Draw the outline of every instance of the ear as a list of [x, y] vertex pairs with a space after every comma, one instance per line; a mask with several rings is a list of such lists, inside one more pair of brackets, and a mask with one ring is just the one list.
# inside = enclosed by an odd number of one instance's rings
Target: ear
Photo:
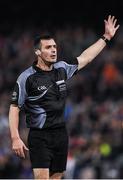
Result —
[[37, 50], [36, 48], [35, 53], [37, 56], [41, 55], [41, 52], [38, 48]]

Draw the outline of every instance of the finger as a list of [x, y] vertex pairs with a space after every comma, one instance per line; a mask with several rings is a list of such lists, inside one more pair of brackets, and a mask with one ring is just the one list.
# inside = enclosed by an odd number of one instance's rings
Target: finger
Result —
[[25, 155], [22, 147], [20, 150], [20, 157], [26, 158], [25, 157]]
[[117, 25], [115, 29], [116, 32], [117, 30], [120, 26], [121, 25]]
[[115, 19], [113, 24], [115, 28], [115, 26], [117, 21], [117, 19]]
[[20, 157], [24, 157], [25, 159], [25, 156], [23, 151], [20, 147], [19, 149], [14, 150], [15, 154]]
[[115, 18], [115, 16], [112, 16], [111, 21], [113, 22]]
[[16, 150], [15, 153], [17, 156], [21, 157], [21, 155], [20, 150]]
[[15, 150], [13, 150], [16, 155], [17, 155], [17, 151]]
[[25, 158], [25, 156], [24, 152], [21, 152], [21, 157], [24, 158]]
[[13, 149], [15, 148], [12, 149], [15, 154], [17, 155], [18, 153], [18, 149]]
[[110, 21], [111, 17], [111, 15], [108, 16], [108, 21]]
[[29, 150], [26, 146], [25, 144], [24, 146], [24, 150], [29, 151]]
[[106, 27], [108, 23], [106, 20], [104, 20], [105, 26]]

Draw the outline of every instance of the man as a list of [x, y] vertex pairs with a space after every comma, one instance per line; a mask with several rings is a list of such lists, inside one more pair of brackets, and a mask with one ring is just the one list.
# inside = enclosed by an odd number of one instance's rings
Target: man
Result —
[[30, 129], [28, 137], [28, 144], [30, 156], [31, 163], [33, 170], [35, 179], [61, 179], [64, 171], [66, 169], [66, 165], [68, 146], [68, 138], [65, 125], [64, 118], [64, 111], [66, 95], [66, 86], [65, 82], [75, 74], [79, 70], [94, 59], [103, 49], [108, 41], [114, 36], [116, 32], [120, 25], [116, 25], [116, 21], [115, 17], [110, 15], [107, 20], [104, 20], [105, 24], [105, 30], [104, 34], [98, 41], [88, 48], [78, 57], [73, 60], [73, 64], [68, 64], [63, 61], [56, 62], [57, 60], [57, 47], [56, 43], [52, 37], [47, 36], [39, 37], [36, 39], [34, 44], [35, 48], [35, 53], [37, 56], [37, 61], [33, 63], [33, 65], [22, 73], [17, 80], [13, 93], [12, 98], [12, 103], [10, 107], [9, 117], [9, 121], [12, 143], [12, 148], [15, 153], [19, 156], [25, 158], [25, 151], [28, 151], [28, 149], [21, 139], [19, 135], [18, 127], [19, 121], [19, 112], [22, 107], [25, 109], [27, 126]]

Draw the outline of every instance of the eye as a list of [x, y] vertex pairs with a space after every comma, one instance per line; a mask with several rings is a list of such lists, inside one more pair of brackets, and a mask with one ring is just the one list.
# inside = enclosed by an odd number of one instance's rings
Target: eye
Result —
[[57, 45], [52, 46], [55, 48], [57, 48]]
[[45, 47], [47, 48], [45, 49], [50, 49], [52, 47], [49, 45]]

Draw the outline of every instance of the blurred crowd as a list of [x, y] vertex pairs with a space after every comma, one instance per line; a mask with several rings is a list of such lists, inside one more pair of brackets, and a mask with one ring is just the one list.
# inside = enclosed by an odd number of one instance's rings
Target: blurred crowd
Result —
[[[67, 170], [64, 176], [67, 179], [92, 179], [101, 178], [106, 179], [110, 178], [114, 179], [123, 178], [123, 142], [122, 144], [123, 136], [123, 49], [122, 51], [123, 43], [123, 25], [120, 29], [115, 37], [106, 47], [101, 54], [96, 57], [94, 61], [89, 64], [81, 70], [72, 78], [67, 82], [68, 90], [68, 96], [65, 111], [65, 122], [66, 120], [69, 136], [69, 150], [67, 166]], [[11, 143], [8, 122], [8, 114], [13, 87], [17, 78], [20, 73], [33, 63], [34, 59], [33, 44], [33, 30], [29, 30], [21, 31], [17, 29], [10, 35], [6, 36], [0, 35], [0, 100], [1, 98], [0, 105], [0, 178], [7, 178], [11, 179], [16, 178], [22, 178], [27, 179], [33, 177], [32, 174], [28, 152], [25, 160], [19, 158], [14, 155], [11, 149]], [[86, 48], [99, 39], [101, 35], [97, 33], [95, 29], [78, 26], [73, 27], [69, 26], [65, 26], [64, 28], [57, 28], [55, 31], [55, 36], [58, 43], [58, 60], [64, 60], [69, 63], [75, 57], [80, 55]], [[20, 113], [20, 124], [19, 128], [21, 136], [25, 143], [27, 142], [28, 129], [26, 128], [24, 112]]]

